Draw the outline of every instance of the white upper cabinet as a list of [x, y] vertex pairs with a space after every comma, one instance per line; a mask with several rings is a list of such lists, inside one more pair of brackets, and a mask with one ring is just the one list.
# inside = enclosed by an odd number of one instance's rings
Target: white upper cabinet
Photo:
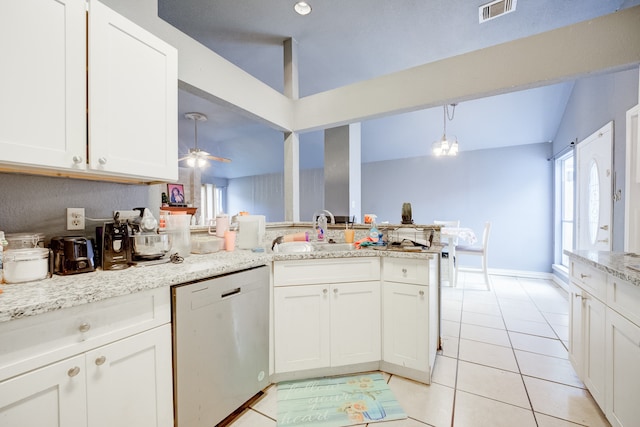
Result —
[[86, 26], [84, 1], [74, 0], [22, 0], [15, 2], [3, 2], [0, 8], [0, 53], [2, 60], [0, 71], [0, 162], [16, 166], [23, 165], [69, 169], [80, 171], [86, 169]]
[[5, 66], [0, 69], [0, 170], [20, 170], [77, 177], [149, 181], [176, 181], [178, 176], [177, 111], [177, 50], [95, 0], [89, 2], [88, 27], [86, 5], [83, 0], [26, 0], [0, 5], [0, 48]]
[[130, 175], [176, 181], [178, 177], [177, 113], [177, 51], [173, 47], [96, 1], [91, 1], [89, 12], [89, 168], [112, 174]]

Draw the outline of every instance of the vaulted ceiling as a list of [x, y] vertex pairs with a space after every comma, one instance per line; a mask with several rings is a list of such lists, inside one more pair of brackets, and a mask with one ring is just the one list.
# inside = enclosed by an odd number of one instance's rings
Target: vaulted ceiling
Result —
[[[298, 16], [293, 9], [294, 0], [158, 0], [158, 13], [161, 18], [281, 93], [284, 86], [283, 41], [291, 37], [297, 42], [300, 97], [310, 95], [559, 28], [598, 17], [640, 4], [640, 0], [517, 0], [515, 11], [479, 24], [478, 10], [487, 0], [308, 0], [314, 10], [308, 16]], [[550, 85], [461, 102], [456, 108], [453, 120], [447, 122], [447, 133], [458, 137], [462, 151], [551, 141], [555, 135], [574, 82], [564, 81]], [[234, 159], [231, 164], [214, 164], [214, 176], [234, 177], [282, 171], [283, 167], [283, 134], [236, 112], [182, 90], [179, 95], [179, 136], [181, 153], [186, 152], [194, 143], [194, 123], [183, 118], [185, 112], [197, 111], [207, 114], [210, 120], [198, 124], [198, 146], [216, 155]], [[362, 162], [429, 155], [432, 142], [442, 137], [443, 108], [437, 107], [363, 121], [362, 126]], [[314, 131], [300, 134], [301, 168], [323, 167], [323, 131]], [[478, 80], [492, 77], [477, 75]]]

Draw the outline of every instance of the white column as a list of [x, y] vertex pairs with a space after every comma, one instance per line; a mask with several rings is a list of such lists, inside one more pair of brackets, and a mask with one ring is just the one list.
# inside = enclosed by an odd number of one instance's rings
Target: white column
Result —
[[[299, 159], [299, 135], [294, 132], [284, 132], [284, 187], [285, 221], [300, 222]], [[284, 94], [289, 98], [298, 100], [299, 94], [298, 67], [297, 43], [292, 37], [283, 42], [284, 54]]]

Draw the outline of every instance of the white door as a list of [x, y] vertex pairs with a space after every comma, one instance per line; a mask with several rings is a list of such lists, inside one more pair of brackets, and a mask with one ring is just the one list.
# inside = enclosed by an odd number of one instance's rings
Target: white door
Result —
[[383, 361], [422, 371], [428, 370], [429, 364], [428, 356], [429, 312], [429, 303], [428, 286], [424, 286], [400, 283], [384, 282], [383, 309], [383, 326], [384, 330], [383, 339]]
[[177, 106], [177, 50], [165, 42], [97, 1], [91, 1], [89, 15], [89, 162], [91, 169], [130, 176], [138, 176], [170, 181], [178, 179]]
[[640, 110], [640, 105], [636, 105], [626, 113], [626, 159], [625, 188], [625, 239], [624, 250], [628, 252], [640, 253], [640, 122], [639, 118]]
[[88, 423], [89, 427], [135, 426], [140, 427], [173, 427], [172, 367], [171, 346], [171, 326], [167, 324], [99, 348], [86, 353]]
[[0, 50], [1, 54], [0, 79], [0, 162], [7, 164], [35, 166], [82, 170], [86, 168], [86, 23], [84, 2], [73, 0], [22, 0], [13, 2], [5, 1], [0, 6]]
[[331, 286], [331, 366], [337, 366], [376, 361], [380, 361], [381, 349], [381, 314], [380, 281], [373, 282], [360, 282], [336, 284]]
[[84, 355], [80, 355], [16, 377], [0, 383], [0, 424], [4, 427], [23, 427], [27, 426], [50, 427], [86, 427], [86, 372], [84, 368]]
[[578, 144], [576, 150], [577, 167], [576, 222], [576, 250], [596, 250], [609, 251], [612, 247], [612, 228], [611, 224], [613, 199], [612, 194], [612, 153], [613, 121], [609, 123]]
[[297, 286], [275, 287], [274, 292], [274, 315], [275, 369], [276, 373], [289, 372], [299, 370], [328, 367], [330, 363], [330, 310], [329, 291], [330, 285], [305, 285]]

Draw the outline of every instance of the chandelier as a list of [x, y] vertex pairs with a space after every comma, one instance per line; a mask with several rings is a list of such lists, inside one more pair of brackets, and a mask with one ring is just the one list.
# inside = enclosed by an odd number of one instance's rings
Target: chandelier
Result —
[[441, 139], [437, 141], [432, 144], [432, 151], [435, 156], [456, 156], [458, 153], [458, 142], [456, 137], [451, 138], [447, 138], [446, 133], [446, 124], [447, 120], [452, 121], [454, 117], [455, 113], [455, 108], [457, 104], [453, 103], [455, 104], [450, 104], [452, 108], [452, 112], [449, 118], [449, 105], [443, 105], [443, 134]]

